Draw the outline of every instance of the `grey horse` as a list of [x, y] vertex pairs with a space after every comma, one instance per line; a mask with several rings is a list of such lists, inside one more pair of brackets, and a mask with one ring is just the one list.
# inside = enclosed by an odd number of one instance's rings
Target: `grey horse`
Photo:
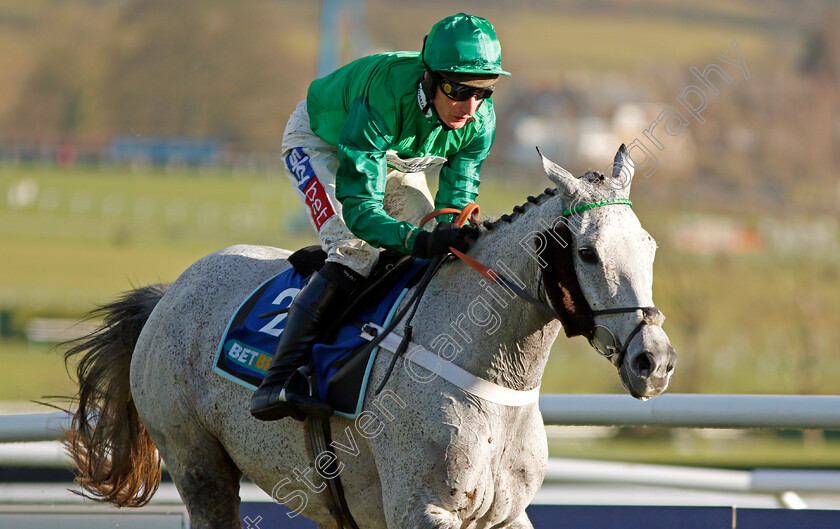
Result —
[[[532, 528], [525, 511], [543, 481], [548, 448], [542, 418], [534, 398], [514, 399], [537, 394], [552, 345], [562, 328], [568, 336], [584, 335], [616, 365], [623, 385], [635, 398], [646, 399], [665, 391], [677, 360], [652, 299], [653, 264], [656, 244], [637, 219], [628, 199], [633, 166], [623, 145], [608, 175], [590, 172], [577, 179], [544, 157], [542, 162], [553, 186], [495, 222], [485, 222], [469, 256], [499, 272], [532, 298], [532, 303], [486, 279], [460, 261], [445, 263], [424, 293], [413, 320], [412, 345], [434, 353], [442, 370], [420, 367], [405, 354], [377, 397], [373, 392], [382, 382], [393, 354], [380, 351], [372, 370], [363, 412], [354, 420], [332, 417], [334, 473], [340, 473], [349, 510], [360, 528], [426, 529]], [[260, 283], [287, 268], [289, 252], [269, 247], [232, 246], [200, 259], [171, 284], [136, 289], [100, 311], [106, 317], [102, 328], [66, 353], [68, 360], [78, 359], [79, 404], [65, 443], [78, 468], [78, 482], [92, 497], [123, 506], [143, 506], [157, 490], [163, 458], [196, 528], [239, 528], [239, 482], [244, 474], [277, 501], [326, 528], [338, 528], [324, 493], [324, 461], [312, 462], [305, 424], [288, 419], [271, 423], [258, 422], [248, 414], [250, 391], [213, 373], [213, 355], [228, 321], [240, 302]], [[496, 399], [463, 389], [444, 375], [451, 367], [496, 390]]]

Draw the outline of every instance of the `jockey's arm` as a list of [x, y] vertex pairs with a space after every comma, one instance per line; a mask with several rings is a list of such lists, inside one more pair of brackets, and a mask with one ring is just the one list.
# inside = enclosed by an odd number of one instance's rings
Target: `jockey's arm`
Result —
[[407, 254], [412, 252], [416, 237], [422, 230], [408, 222], [398, 221], [386, 213], [383, 206], [387, 175], [386, 152], [394, 138], [384, 117], [362, 101], [356, 101], [352, 107], [346, 121], [339, 134], [338, 151], [339, 166], [336, 179], [336, 197], [341, 202], [343, 219], [352, 233], [369, 244]]

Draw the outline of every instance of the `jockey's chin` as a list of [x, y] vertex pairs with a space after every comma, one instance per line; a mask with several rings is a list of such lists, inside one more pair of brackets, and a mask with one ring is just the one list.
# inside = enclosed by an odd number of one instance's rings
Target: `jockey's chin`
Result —
[[438, 88], [433, 102], [436, 111], [441, 122], [451, 129], [460, 129], [469, 123], [474, 120], [474, 115], [483, 101], [472, 97], [463, 101], [454, 101], [445, 96], [438, 86]]
[[454, 119], [450, 121], [445, 122], [447, 126], [451, 129], [459, 129], [463, 127], [469, 123], [473, 119], [471, 115], [465, 116]]

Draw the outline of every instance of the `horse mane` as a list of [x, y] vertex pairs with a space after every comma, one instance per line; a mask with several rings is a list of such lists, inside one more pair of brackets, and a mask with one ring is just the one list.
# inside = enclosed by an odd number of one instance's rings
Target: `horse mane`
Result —
[[503, 214], [498, 219], [492, 220], [487, 220], [483, 221], [482, 226], [488, 231], [492, 231], [505, 223], [511, 223], [520, 215], [524, 213], [533, 206], [541, 205], [547, 198], [551, 198], [559, 193], [558, 189], [548, 187], [542, 193], [536, 196], [528, 196], [526, 202], [521, 205], [514, 206], [513, 210], [511, 214]]
[[[511, 223], [517, 218], [533, 206], [537, 206], [543, 203], [547, 199], [556, 196], [559, 192], [555, 187], [549, 187], [537, 196], [528, 196], [525, 203], [515, 206], [511, 214], [503, 214], [498, 219], [482, 221], [482, 226], [488, 231], [492, 231], [501, 225], [507, 223]], [[593, 184], [601, 183], [604, 179], [604, 174], [600, 172], [590, 170], [578, 178], [585, 180]]]

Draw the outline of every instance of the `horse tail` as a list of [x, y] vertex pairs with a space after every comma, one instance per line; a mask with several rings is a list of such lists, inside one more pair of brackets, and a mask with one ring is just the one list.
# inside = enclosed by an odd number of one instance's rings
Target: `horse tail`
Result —
[[80, 386], [74, 399], [78, 404], [69, 429], [65, 430], [63, 443], [77, 469], [76, 481], [90, 496], [82, 492], [78, 494], [98, 501], [109, 502], [121, 507], [139, 507], [148, 503], [161, 482], [161, 460], [153, 441], [141, 421], [134, 404], [130, 387], [129, 372], [132, 355], [140, 333], [152, 311], [169, 287], [168, 285], [150, 285], [126, 293], [116, 301], [92, 311], [88, 317], [103, 317], [103, 324], [95, 331], [69, 344], [73, 346], [65, 354], [65, 364], [79, 356], [75, 372]]

